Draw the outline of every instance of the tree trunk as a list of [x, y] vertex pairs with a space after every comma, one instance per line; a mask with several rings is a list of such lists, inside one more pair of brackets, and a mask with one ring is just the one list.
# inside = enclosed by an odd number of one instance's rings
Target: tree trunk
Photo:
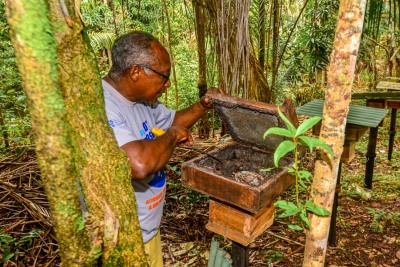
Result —
[[53, 223], [60, 249], [62, 262], [67, 266], [78, 266], [82, 263], [91, 264], [95, 263], [86, 257], [91, 253], [91, 246], [89, 238], [83, 230], [84, 222], [80, 204], [75, 171], [71, 161], [72, 149], [68, 124], [66, 118], [66, 110], [62, 95], [59, 89], [56, 56], [56, 48], [52, 29], [48, 18], [49, 14], [46, 1], [12, 0], [7, 0], [7, 16], [10, 27], [12, 42], [16, 52], [16, 60], [27, 96], [32, 125], [36, 135], [36, 151], [44, 185], [46, 189], [51, 211]]
[[176, 73], [174, 56], [172, 46], [171, 38], [170, 38], [172, 33], [171, 32], [171, 26], [169, 17], [169, 13], [167, 4], [166, 0], [163, 0], [163, 7], [164, 7], [168, 33], [167, 38], [168, 46], [172, 64], [172, 74], [174, 82], [175, 92], [175, 109], [178, 110], [179, 108], [179, 103], [178, 86], [176, 77]]
[[[334, 196], [340, 159], [343, 149], [346, 120], [347, 115], [351, 98], [351, 89], [355, 71], [358, 50], [361, 38], [362, 28], [366, 4], [365, 0], [356, 1], [346, 0], [340, 2], [338, 21], [334, 43], [329, 66], [328, 87], [326, 92], [321, 131], [320, 138], [333, 148], [334, 155], [334, 159], [329, 158], [328, 154], [322, 151], [318, 151], [318, 158], [316, 162], [314, 178], [311, 191], [311, 196], [315, 204], [324, 207], [331, 212]], [[321, 217], [310, 214], [310, 228], [306, 235], [306, 242], [303, 266], [324, 266], [330, 222], [330, 217]]]
[[259, 0], [258, 7], [258, 12], [259, 16], [258, 21], [259, 43], [259, 63], [261, 68], [264, 69], [265, 65], [265, 55], [266, 35], [266, 27], [265, 23], [266, 19], [266, 15], [265, 0]]
[[0, 131], [2, 135], [4, 142], [5, 149], [8, 149], [9, 147], [9, 140], [8, 131], [6, 126], [5, 121], [2, 110], [3, 110], [2, 104], [2, 100], [0, 98]]
[[271, 90], [272, 100], [271, 98], [272, 103], [275, 103], [277, 91], [276, 93], [277, 68], [278, 59], [279, 39], [280, 15], [280, 5], [279, 0], [273, 0], [273, 33], [272, 38], [273, 36], [272, 45], [272, 73]]
[[[206, 21], [204, 8], [196, 1], [192, 1], [194, 9], [195, 17], [195, 28], [197, 43], [197, 47], [199, 63], [199, 78], [198, 83], [199, 97], [205, 96], [207, 89], [207, 72], [206, 49], [206, 38], [205, 25]], [[208, 138], [209, 136], [210, 128], [208, 122], [208, 111], [201, 119], [199, 123], [199, 138]]]
[[[139, 224], [136, 213], [136, 203], [130, 180], [130, 169], [126, 155], [121, 152], [107, 123], [100, 77], [94, 57], [84, 39], [82, 25], [74, 7], [74, 1], [45, 0], [10, 0], [6, 2], [9, 8], [8, 17], [13, 34], [13, 43], [16, 50], [17, 62], [24, 81], [24, 86], [28, 96], [33, 127], [37, 136], [36, 149], [46, 191], [49, 201], [62, 262], [66, 266], [91, 266], [98, 265], [100, 258], [102, 266], [138, 266], [146, 265], [146, 261]], [[83, 211], [79, 199], [83, 194], [86, 204]], [[50, 18], [56, 31], [54, 36]], [[82, 187], [82, 193], [79, 189], [78, 180]], [[60, 2], [66, 4], [61, 7]]]

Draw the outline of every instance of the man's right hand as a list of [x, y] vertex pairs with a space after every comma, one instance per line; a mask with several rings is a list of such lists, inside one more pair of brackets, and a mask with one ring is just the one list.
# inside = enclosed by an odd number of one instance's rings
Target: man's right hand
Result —
[[188, 129], [185, 127], [177, 125], [175, 125], [173, 126], [167, 130], [167, 133], [171, 132], [170, 133], [176, 136], [176, 139], [178, 143], [178, 145], [193, 145], [193, 138]]

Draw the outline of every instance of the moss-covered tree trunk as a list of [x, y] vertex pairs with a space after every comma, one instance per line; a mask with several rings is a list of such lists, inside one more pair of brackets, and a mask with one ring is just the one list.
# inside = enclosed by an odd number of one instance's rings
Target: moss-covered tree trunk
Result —
[[[354, 1], [348, 0], [342, 0], [340, 4], [338, 20], [333, 48], [330, 61], [328, 79], [328, 87], [326, 91], [325, 101], [322, 124], [320, 135], [320, 139], [332, 147], [334, 154], [334, 159], [330, 159], [327, 155], [320, 151], [316, 162], [315, 173], [311, 193], [314, 203], [331, 211], [333, 203], [338, 171], [341, 155], [343, 150], [345, 126], [351, 98], [351, 89], [354, 78], [357, 57], [361, 36], [366, 4], [365, 0]], [[310, 229], [306, 234], [306, 242], [303, 266], [316, 266], [323, 267], [324, 265], [329, 231], [330, 217], [321, 217], [314, 215], [310, 215]]]
[[[94, 57], [83, 38], [83, 30], [74, 1], [42, 0], [7, 0], [8, 20], [11, 26], [13, 44], [16, 50], [18, 65], [28, 97], [32, 123], [37, 138], [36, 142], [38, 159], [51, 208], [52, 217], [62, 260], [64, 266], [96, 266], [100, 261], [103, 266], [147, 266], [140, 229], [136, 213], [136, 204], [130, 180], [130, 170], [127, 158], [119, 149], [106, 119], [101, 81]], [[86, 201], [84, 215], [79, 200], [80, 190]], [[78, 180], [83, 189], [79, 189]]]

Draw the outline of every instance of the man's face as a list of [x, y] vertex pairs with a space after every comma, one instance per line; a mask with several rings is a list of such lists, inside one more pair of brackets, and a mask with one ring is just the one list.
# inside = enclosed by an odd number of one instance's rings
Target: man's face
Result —
[[142, 90], [141, 91], [141, 99], [154, 103], [157, 102], [159, 97], [170, 87], [171, 83], [169, 79], [170, 73], [171, 65], [168, 52], [161, 46], [157, 44], [153, 44], [153, 50], [155, 55], [158, 60], [159, 64], [157, 65], [137, 64], [140, 68], [140, 78]]

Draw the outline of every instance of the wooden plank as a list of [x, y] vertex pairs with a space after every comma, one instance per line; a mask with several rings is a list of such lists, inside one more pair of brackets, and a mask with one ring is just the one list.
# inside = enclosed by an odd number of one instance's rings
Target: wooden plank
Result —
[[396, 92], [390, 91], [392, 92], [360, 92], [352, 94], [352, 99], [383, 99], [400, 100], [400, 92]]
[[241, 244], [247, 246], [256, 238], [263, 233], [266, 229], [272, 225], [274, 218], [274, 206], [272, 205], [265, 208], [257, 214], [252, 214], [236, 208], [230, 205], [225, 204], [218, 201], [210, 200], [209, 209], [209, 220], [206, 228], [211, 231]]
[[390, 101], [388, 100], [386, 104], [387, 108], [391, 108], [398, 109], [400, 108], [400, 101]]
[[[356, 142], [360, 140], [363, 135], [368, 131], [369, 127], [356, 125], [352, 124], [346, 124], [345, 135], [345, 141], [343, 147], [343, 151], [342, 153], [340, 162], [343, 163], [348, 163], [350, 162], [354, 159], [355, 155], [355, 146]], [[319, 135], [321, 126], [321, 121], [312, 128], [312, 133], [317, 136]]]
[[[347, 123], [364, 126], [373, 127], [377, 127], [387, 113], [388, 111], [384, 109], [375, 108], [362, 106], [358, 105], [350, 105], [348, 114], [347, 119]], [[324, 101], [320, 99], [316, 99], [296, 109], [296, 113], [300, 115], [315, 116], [322, 116]]]
[[377, 84], [376, 89], [383, 90], [393, 90], [400, 91], [400, 83], [396, 82], [384, 81], [382, 81]]
[[250, 266], [249, 261], [249, 248], [248, 246], [244, 246], [241, 244], [234, 241], [232, 243], [232, 267], [248, 267]]
[[341, 156], [340, 163], [349, 163], [354, 159], [355, 155], [355, 148], [356, 142], [345, 142], [343, 147], [343, 151]]

